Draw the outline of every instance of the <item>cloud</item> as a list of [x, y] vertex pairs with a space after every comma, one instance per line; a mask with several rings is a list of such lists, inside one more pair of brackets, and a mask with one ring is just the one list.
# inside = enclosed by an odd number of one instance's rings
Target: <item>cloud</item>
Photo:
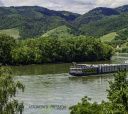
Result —
[[99, 6], [112, 7], [118, 7], [119, 6], [128, 4], [128, 0], [96, 0], [95, 4], [97, 5], [95, 6]]
[[0, 2], [0, 4], [4, 3], [4, 5], [9, 6], [35, 6], [35, 5], [49, 8], [55, 10], [63, 10], [79, 13], [84, 13], [96, 7], [113, 7], [111, 8], [123, 5], [128, 4], [128, 0], [3, 0], [3, 2]]
[[89, 8], [93, 8], [93, 3], [92, 2], [88, 2], [88, 0], [86, 2], [81, 0], [82, 1], [78, 0], [80, 1], [76, 0], [56, 0], [56, 2], [52, 2], [55, 0], [49, 0], [53, 3], [55, 3], [55, 7], [54, 5], [51, 5], [51, 7], [48, 6], [48, 8], [59, 10], [63, 10], [79, 13], [84, 13], [88, 11], [89, 10], [91, 9]]
[[0, 6], [4, 6], [3, 2], [0, 0]]

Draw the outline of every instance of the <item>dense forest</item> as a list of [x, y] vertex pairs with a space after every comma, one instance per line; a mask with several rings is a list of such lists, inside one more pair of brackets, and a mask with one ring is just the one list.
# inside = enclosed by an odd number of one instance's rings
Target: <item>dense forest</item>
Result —
[[15, 29], [18, 34], [19, 38], [32, 38], [41, 36], [51, 30], [59, 27], [64, 25], [72, 30], [72, 34], [77, 35], [83, 35], [99, 37], [111, 32], [116, 32], [127, 27], [128, 27], [128, 5], [127, 5], [116, 8], [108, 8], [102, 7], [96, 8], [82, 15], [70, 12], [64, 11], [57, 11], [49, 10], [49, 9], [37, 6], [33, 6], [13, 7], [0, 7], [0, 33], [1, 31], [2, 30], [7, 31], [11, 29]]
[[81, 36], [77, 36], [65, 38], [48, 37], [45, 38], [43, 37], [33, 39], [23, 40], [17, 40], [12, 37], [5, 35], [0, 35], [0, 46], [1, 44], [0, 51], [0, 63], [3, 64], [15, 64], [13, 65], [20, 64], [24, 64], [43, 63], [69, 62], [76, 61], [92, 61], [105, 60], [109, 60], [111, 57], [113, 53], [113, 48], [109, 45], [103, 43], [98, 39], [91, 37]]

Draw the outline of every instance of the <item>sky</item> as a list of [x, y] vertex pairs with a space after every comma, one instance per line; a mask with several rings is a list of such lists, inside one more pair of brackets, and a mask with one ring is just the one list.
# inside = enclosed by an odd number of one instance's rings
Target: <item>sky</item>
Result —
[[0, 0], [0, 6], [40, 6], [48, 8], [54, 10], [62, 10], [69, 11], [77, 13], [83, 14], [94, 8], [99, 7], [108, 7], [112, 8], [117, 7], [123, 5], [128, 5], [128, 0]]

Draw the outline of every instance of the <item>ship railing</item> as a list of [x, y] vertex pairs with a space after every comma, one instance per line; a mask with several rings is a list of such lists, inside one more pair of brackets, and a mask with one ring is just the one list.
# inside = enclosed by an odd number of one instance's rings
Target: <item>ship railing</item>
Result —
[[128, 64], [101, 64], [91, 65], [87, 64], [89, 65], [85, 64], [76, 64], [76, 65], [69, 67], [72, 68], [80, 68], [84, 69], [93, 68], [97, 68], [110, 67], [115, 67], [113, 66], [117, 67], [124, 66], [128, 66]]

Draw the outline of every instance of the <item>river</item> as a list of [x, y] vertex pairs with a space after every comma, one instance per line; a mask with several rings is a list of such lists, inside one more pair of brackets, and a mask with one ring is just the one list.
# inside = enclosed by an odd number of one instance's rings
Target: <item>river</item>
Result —
[[[23, 93], [19, 93], [17, 97], [20, 101], [24, 102], [25, 108], [23, 114], [69, 114], [70, 112], [68, 108], [69, 107], [77, 103], [85, 96], [92, 98], [92, 102], [97, 101], [95, 102], [100, 102], [103, 100], [107, 100], [107, 94], [106, 89], [110, 88], [109, 87], [108, 82], [109, 81], [113, 79], [113, 74], [106, 74], [94, 76], [84, 77], [76, 77], [70, 76], [68, 73], [70, 65], [71, 67], [71, 62], [67, 64], [54, 64], [36, 65], [16, 66], [12, 67], [13, 72], [15, 76], [15, 79], [21, 81], [25, 86], [25, 92]], [[124, 61], [128, 59], [128, 54], [118, 54], [114, 56], [113, 56], [111, 60], [112, 61], [98, 62], [88, 62], [91, 63], [95, 64], [102, 63], [124, 63]]]

